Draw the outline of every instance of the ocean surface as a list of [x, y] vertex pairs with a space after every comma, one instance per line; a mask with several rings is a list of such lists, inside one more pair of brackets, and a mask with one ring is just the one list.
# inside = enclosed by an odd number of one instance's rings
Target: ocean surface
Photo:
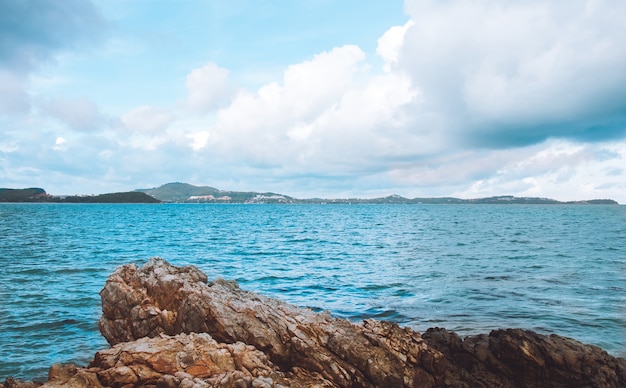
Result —
[[240, 287], [317, 310], [325, 310], [354, 321], [370, 318], [391, 320], [421, 331], [438, 325], [463, 335], [485, 333], [495, 328], [516, 327], [562, 335], [602, 347], [613, 355], [626, 357], [626, 206], [552, 205], [348, 205], [104, 204], [0, 204], [0, 382], [9, 377], [45, 380], [49, 366], [59, 361], [87, 365], [96, 351], [108, 346], [96, 327], [101, 312], [99, 292], [115, 267], [132, 262], [143, 264], [152, 256], [160, 256], [176, 265], [196, 265], [212, 279], [219, 277], [238, 280]]

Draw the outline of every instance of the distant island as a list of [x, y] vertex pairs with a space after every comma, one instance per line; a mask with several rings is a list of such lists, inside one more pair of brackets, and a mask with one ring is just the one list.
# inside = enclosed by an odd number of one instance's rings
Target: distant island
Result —
[[44, 202], [67, 203], [160, 203], [161, 201], [144, 193], [138, 192], [126, 192], [114, 193], [86, 196], [54, 196], [47, 193], [43, 188], [12, 189], [0, 188], [0, 202]]
[[609, 199], [597, 199], [578, 201], [559, 201], [547, 198], [529, 197], [517, 197], [508, 195], [474, 199], [462, 199], [451, 197], [417, 198], [410, 199], [397, 195], [368, 199], [359, 198], [331, 199], [314, 198], [300, 199], [280, 194], [269, 192], [252, 192], [226, 191], [208, 186], [196, 186], [185, 183], [176, 182], [165, 184], [159, 187], [148, 189], [138, 189], [134, 191], [85, 196], [55, 196], [48, 194], [43, 188], [12, 189], [0, 188], [0, 202], [44, 202], [67, 203], [215, 203], [284, 204], [500, 204], [504, 205], [519, 204], [554, 205], [560, 204], [573, 205], [619, 205], [616, 201]]
[[616, 201], [609, 199], [596, 199], [592, 200], [563, 202], [551, 199], [530, 197], [499, 196], [476, 199], [462, 199], [450, 197], [428, 198], [415, 198], [411, 199], [396, 195], [370, 199], [355, 198], [339, 199], [324, 199], [318, 198], [300, 199], [280, 194], [268, 192], [261, 193], [257, 192], [248, 192], [226, 191], [207, 186], [196, 186], [184, 183], [174, 182], [150, 189], [139, 189], [135, 191], [145, 193], [164, 202], [173, 203], [282, 203], [305, 204], [585, 204], [618, 205]]

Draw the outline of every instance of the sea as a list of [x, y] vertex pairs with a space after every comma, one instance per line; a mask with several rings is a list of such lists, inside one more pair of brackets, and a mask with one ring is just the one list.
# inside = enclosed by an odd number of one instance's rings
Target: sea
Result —
[[421, 204], [403, 205], [202, 204], [0, 204], [0, 382], [10, 376], [30, 380], [45, 380], [51, 364], [71, 362], [86, 366], [98, 350], [109, 347], [97, 328], [101, 310], [99, 292], [116, 267], [129, 263], [144, 264], [152, 255], [161, 257], [176, 265], [195, 265], [212, 278], [236, 279], [240, 287], [317, 311], [327, 310], [336, 316], [356, 322], [370, 318], [393, 321], [421, 332], [431, 327], [444, 327], [462, 336], [483, 333], [499, 328], [524, 328], [547, 334], [554, 333], [598, 346], [615, 356], [626, 357], [626, 205], [443, 205]]

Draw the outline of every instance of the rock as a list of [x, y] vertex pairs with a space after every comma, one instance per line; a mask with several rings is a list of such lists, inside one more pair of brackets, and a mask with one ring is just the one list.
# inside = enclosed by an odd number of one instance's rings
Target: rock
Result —
[[92, 368], [78, 368], [72, 364], [55, 364], [49, 369], [48, 381], [44, 386], [48, 388], [77, 388], [90, 387], [97, 388], [102, 387], [96, 375], [97, 370]]
[[8, 378], [3, 388], [49, 388], [154, 387], [164, 388], [183, 387], [259, 387], [276, 388], [293, 386], [302, 387], [336, 387], [320, 376], [307, 371], [283, 373], [272, 363], [264, 353], [251, 346], [240, 342], [229, 344], [218, 343], [207, 333], [192, 333], [173, 336], [161, 335], [154, 338], [145, 337], [134, 341], [121, 343], [96, 353], [94, 359], [87, 368], [78, 368], [72, 364], [64, 365], [55, 364], [50, 369], [48, 382], [43, 385], [15, 380]]
[[[367, 320], [359, 324], [332, 317], [329, 313], [317, 313], [240, 289], [235, 282], [219, 280], [209, 283], [206, 275], [194, 267], [176, 267], [159, 258], [153, 258], [141, 268], [133, 264], [120, 267], [110, 276], [101, 292], [103, 314], [99, 324], [102, 333], [112, 346], [97, 353], [88, 367], [80, 368], [73, 365], [52, 365], [44, 388], [129, 387], [178, 388], [229, 387], [317, 387], [321, 388], [362, 387], [626, 387], [626, 360], [610, 356], [600, 348], [555, 335], [548, 336], [521, 329], [494, 330], [489, 334], [461, 338], [456, 334], [436, 327], [422, 334], [390, 322]], [[42, 385], [8, 378], [0, 388], [34, 388]]]
[[[399, 361], [394, 349], [372, 343], [385, 344], [385, 339], [367, 327], [387, 326], [379, 332], [404, 331], [395, 325], [371, 322], [366, 326], [353, 324], [346, 320], [334, 318], [327, 314], [319, 314], [240, 289], [236, 283], [220, 280], [207, 284], [206, 277], [194, 267], [177, 268], [158, 258], [153, 258], [140, 269], [131, 264], [119, 268], [109, 279], [102, 292], [103, 315], [100, 321], [101, 332], [111, 344], [164, 333], [170, 335], [181, 333], [203, 332], [224, 343], [244, 342], [264, 352], [282, 371], [288, 371], [295, 367], [315, 373], [339, 386], [402, 386], [406, 379], [409, 383], [428, 374], [417, 365]], [[411, 331], [408, 335], [399, 335], [417, 354], [425, 346], [419, 334]], [[159, 312], [154, 315], [131, 313], [139, 310]]]
[[462, 340], [455, 334], [442, 329], [434, 328], [424, 333], [423, 338], [432, 347], [440, 351], [449, 359], [470, 373], [473, 378], [483, 381], [486, 386], [494, 386], [493, 375], [501, 381], [510, 381], [522, 387], [621, 387], [626, 386], [626, 360], [609, 356], [605, 351], [595, 346], [585, 345], [571, 339], [555, 335], [545, 336], [526, 330], [516, 329], [496, 330], [487, 335], [471, 336]]
[[[109, 349], [98, 351], [90, 366], [96, 373], [99, 380], [104, 386], [143, 385], [153, 384], [158, 387], [174, 387], [189, 385], [232, 387], [243, 386], [260, 386], [277, 387], [283, 385], [289, 386], [287, 376], [271, 363], [265, 354], [253, 347], [242, 343], [225, 344], [216, 342], [208, 333], [192, 333], [172, 336], [162, 334], [153, 338], [145, 337], [134, 341], [117, 344]], [[323, 382], [323, 380], [311, 378], [303, 382], [307, 386], [313, 383]]]
[[40, 387], [43, 385], [41, 383], [24, 381], [17, 379], [12, 378], [14, 377], [10, 377], [6, 379], [4, 383], [0, 383], [0, 388], [35, 388]]
[[[558, 336], [546, 336], [524, 330], [501, 330], [485, 335], [461, 338], [442, 329], [430, 329], [423, 336], [409, 328], [402, 328], [393, 323], [370, 320], [357, 324], [323, 313], [319, 314], [250, 292], [241, 290], [235, 282], [218, 280], [208, 284], [206, 275], [194, 267], [176, 267], [159, 258], [153, 258], [140, 268], [133, 264], [120, 267], [110, 277], [101, 293], [103, 313], [100, 323], [101, 332], [112, 345], [127, 346], [115, 361], [133, 370], [134, 375], [169, 386], [180, 380], [179, 386], [198, 384], [197, 379], [214, 386], [251, 386], [252, 380], [258, 386], [278, 384], [301, 386], [293, 383], [301, 379], [309, 387], [313, 378], [317, 386], [336, 387], [464, 386], [469, 387], [512, 386], [536, 387], [547, 386], [579, 386], [612, 387], [626, 386], [626, 361], [609, 355], [601, 349]], [[158, 364], [142, 363], [151, 366], [149, 372], [131, 368], [138, 343], [143, 354], [147, 348], [141, 337], [170, 338], [182, 333], [207, 333], [211, 337], [192, 337], [201, 341], [250, 349], [237, 359], [215, 355], [213, 364], [196, 364], [193, 358], [159, 358]], [[110, 372], [98, 374], [101, 380], [133, 383], [133, 375], [126, 369], [118, 369], [105, 363]], [[194, 379], [177, 377], [176, 372], [189, 373]], [[152, 371], [175, 378], [164, 378], [149, 375]], [[180, 346], [168, 341], [158, 346]], [[189, 353], [179, 349], [176, 357]], [[128, 341], [139, 341], [127, 345], [121, 344]], [[250, 380], [251, 376], [264, 379]], [[233, 362], [239, 368], [232, 369]]]

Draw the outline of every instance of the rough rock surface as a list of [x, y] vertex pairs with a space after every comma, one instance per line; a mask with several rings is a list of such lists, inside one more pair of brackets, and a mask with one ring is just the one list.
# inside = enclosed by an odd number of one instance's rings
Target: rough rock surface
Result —
[[160, 387], [198, 386], [243, 387], [262, 387], [289, 386], [290, 381], [296, 382], [298, 386], [325, 386], [325, 382], [321, 377], [314, 374], [302, 373], [296, 376], [283, 373], [269, 361], [266, 355], [252, 346], [239, 342], [229, 344], [219, 343], [206, 333], [193, 333], [174, 336], [161, 335], [155, 338], [143, 338], [136, 341], [118, 344], [107, 350], [98, 352], [90, 367], [99, 369], [96, 373], [103, 386], [112, 386], [128, 384], [154, 384]]
[[576, 386], [613, 387], [626, 386], [626, 361], [609, 355], [601, 349], [558, 336], [546, 336], [517, 329], [501, 330], [463, 340], [453, 333], [440, 329], [431, 329], [423, 335], [392, 323], [368, 320], [358, 324], [332, 317], [327, 313], [320, 314], [240, 289], [236, 283], [220, 280], [207, 284], [207, 277], [195, 267], [176, 267], [159, 258], [153, 258], [141, 268], [131, 264], [118, 268], [102, 290], [103, 315], [100, 321], [101, 332], [111, 344], [164, 334], [171, 335], [196, 332], [209, 334], [217, 341], [228, 344], [240, 341], [261, 351], [283, 372], [298, 370], [318, 374], [336, 387], [460, 386], [476, 387], [507, 386]]
[[[266, 355], [252, 346], [239, 342], [228, 344], [218, 343], [207, 333], [192, 333], [173, 336], [161, 335], [154, 338], [145, 337], [135, 341], [120, 343], [108, 349], [97, 352], [88, 368], [78, 368], [72, 364], [64, 365], [55, 364], [50, 368], [48, 381], [41, 387], [45, 388], [126, 387], [148, 387], [152, 386], [161, 388], [194, 387], [335, 387], [317, 374], [301, 370], [285, 373], [281, 371], [269, 361]], [[34, 388], [42, 385], [36, 383], [15, 381], [11, 379], [5, 383], [5, 388]]]
[[[53, 365], [44, 387], [220, 387], [558, 387], [626, 387], [626, 360], [610, 356], [600, 348], [555, 335], [548, 336], [518, 329], [497, 330], [488, 334], [463, 338], [444, 329], [430, 329], [422, 334], [389, 322], [368, 320], [358, 325], [325, 313], [320, 314], [240, 289], [236, 283], [222, 280], [208, 283], [206, 275], [194, 267], [176, 267], [159, 258], [153, 258], [140, 268], [133, 264], [120, 267], [110, 277], [101, 293], [103, 313], [99, 329], [113, 347], [98, 352], [88, 367], [78, 368], [72, 365]], [[35, 384], [7, 379], [3, 388], [32, 388]]]

